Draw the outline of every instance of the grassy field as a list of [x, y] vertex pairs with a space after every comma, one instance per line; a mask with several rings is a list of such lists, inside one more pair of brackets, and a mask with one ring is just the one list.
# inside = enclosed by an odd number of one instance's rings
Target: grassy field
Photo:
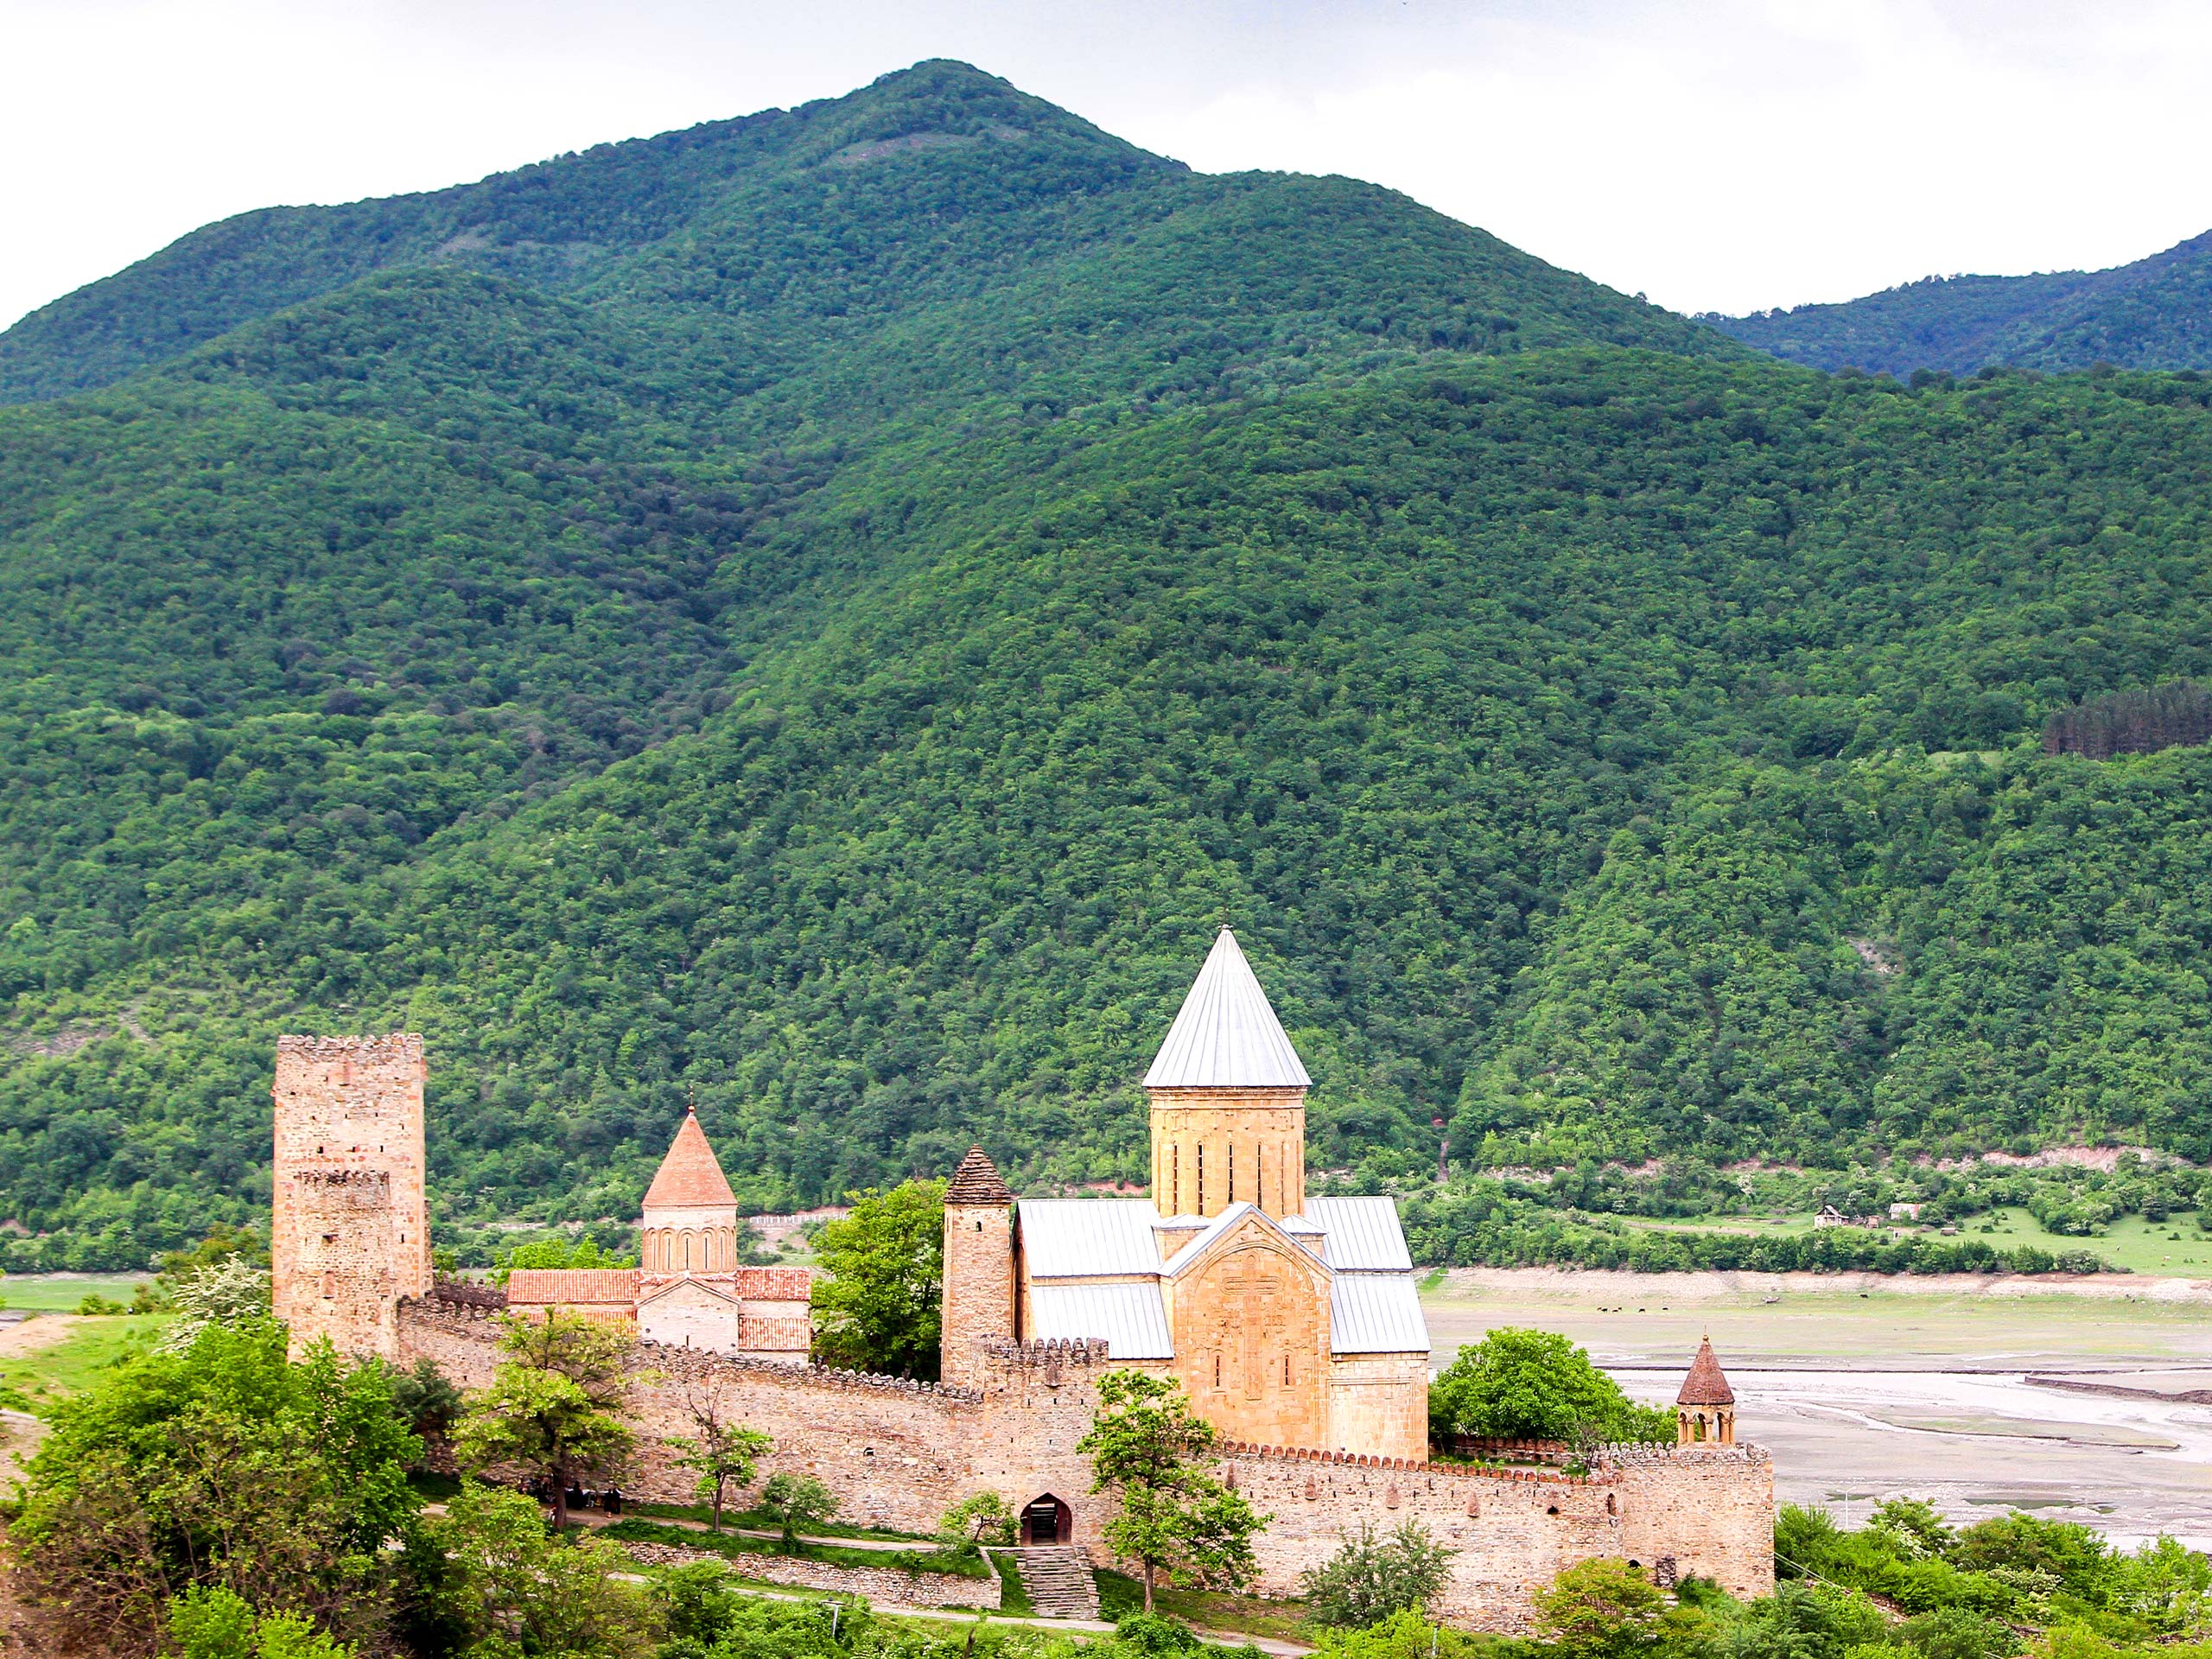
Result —
[[[2007, 1208], [1968, 1219], [1958, 1228], [1957, 1239], [1980, 1239], [2005, 1249], [2026, 1243], [2049, 1251], [2088, 1250], [2115, 1267], [2137, 1274], [2212, 1279], [2212, 1237], [2199, 1231], [2192, 1217], [2178, 1217], [2154, 1224], [2136, 1215], [2116, 1218], [2104, 1234], [2087, 1237], [2051, 1234], [2023, 1208]], [[1675, 1220], [1624, 1217], [1626, 1225], [1644, 1230], [1732, 1233], [1742, 1235], [1781, 1236], [1811, 1231], [1815, 1217], [1808, 1212], [1771, 1217]], [[1934, 1229], [1911, 1229], [1918, 1236], [1939, 1236]]]
[[[23, 1396], [32, 1411], [41, 1411], [88, 1384], [99, 1373], [128, 1357], [144, 1351], [168, 1318], [168, 1314], [71, 1319], [59, 1340], [36, 1346], [0, 1348], [0, 1387]], [[24, 1328], [13, 1326], [0, 1334], [13, 1335]]]
[[72, 1313], [88, 1294], [98, 1294], [111, 1300], [128, 1304], [137, 1284], [152, 1284], [151, 1274], [58, 1274], [30, 1275], [0, 1275], [0, 1307], [48, 1312]]

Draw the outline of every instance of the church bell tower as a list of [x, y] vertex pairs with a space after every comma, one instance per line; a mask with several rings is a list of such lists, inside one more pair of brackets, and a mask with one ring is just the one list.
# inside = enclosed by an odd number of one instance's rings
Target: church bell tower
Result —
[[1224, 927], [1143, 1082], [1149, 1103], [1153, 1203], [1161, 1214], [1212, 1217], [1236, 1202], [1249, 1202], [1277, 1220], [1301, 1213], [1304, 1206], [1305, 1097], [1312, 1082], [1231, 931]]

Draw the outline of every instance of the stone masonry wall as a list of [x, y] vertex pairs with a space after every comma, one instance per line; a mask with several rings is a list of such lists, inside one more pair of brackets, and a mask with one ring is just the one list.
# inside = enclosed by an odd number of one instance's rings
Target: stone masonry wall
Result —
[[1328, 1447], [1344, 1449], [1360, 1447], [1382, 1456], [1425, 1460], [1428, 1451], [1428, 1356], [1419, 1353], [1335, 1356], [1329, 1363]]
[[1237, 1446], [1224, 1460], [1236, 1486], [1258, 1510], [1273, 1517], [1257, 1548], [1262, 1594], [1294, 1595], [1300, 1573], [1324, 1563], [1367, 1524], [1378, 1535], [1413, 1520], [1453, 1552], [1450, 1576], [1433, 1610], [1449, 1623], [1497, 1630], [1522, 1630], [1530, 1618], [1530, 1594], [1579, 1560], [1621, 1554], [1619, 1504], [1610, 1481], [1541, 1470], [1472, 1470], [1403, 1460]]
[[[1322, 1564], [1366, 1522], [1379, 1533], [1415, 1519], [1455, 1554], [1438, 1613], [1454, 1624], [1505, 1631], [1526, 1628], [1532, 1594], [1574, 1561], [1601, 1555], [1713, 1577], [1739, 1595], [1770, 1590], [1771, 1466], [1757, 1447], [1613, 1448], [1597, 1476], [1572, 1476], [1555, 1469], [1484, 1469], [1233, 1444], [1224, 1448], [1224, 1472], [1271, 1522], [1255, 1547], [1265, 1593], [1292, 1593], [1303, 1570]], [[1111, 1564], [1101, 1535], [1109, 1500], [1092, 1493], [1089, 1462], [1075, 1448], [1096, 1410], [1096, 1376], [1109, 1367], [1104, 1344], [979, 1344], [982, 1388], [950, 1388], [770, 1364], [640, 1344], [634, 1365], [650, 1374], [633, 1396], [640, 1465], [623, 1484], [635, 1497], [689, 1502], [692, 1477], [672, 1463], [664, 1437], [690, 1432], [690, 1406], [707, 1400], [775, 1440], [760, 1478], [785, 1470], [816, 1475], [841, 1499], [840, 1519], [921, 1533], [953, 1503], [977, 1491], [996, 1491], [1019, 1507], [1049, 1494], [1070, 1506], [1076, 1541], [1102, 1566]], [[486, 1311], [422, 1300], [401, 1309], [402, 1363], [428, 1356], [463, 1387], [489, 1380], [498, 1330]]]
[[734, 1559], [715, 1552], [645, 1542], [625, 1541], [620, 1546], [637, 1560], [655, 1564], [678, 1565], [698, 1562], [729, 1567], [746, 1578], [861, 1596], [875, 1604], [925, 1607], [950, 1606], [997, 1611], [1003, 1604], [1003, 1585], [995, 1572], [987, 1579], [889, 1568], [861, 1568], [753, 1552]]
[[1148, 1089], [1153, 1195], [1162, 1214], [1217, 1215], [1233, 1201], [1250, 1202], [1277, 1220], [1303, 1212], [1305, 1139], [1304, 1089]]
[[1224, 1434], [1262, 1444], [1329, 1446], [1329, 1288], [1324, 1268], [1249, 1216], [1217, 1253], [1169, 1285], [1168, 1310], [1174, 1357], [1169, 1364], [1196, 1409]]
[[1015, 1279], [1011, 1208], [1002, 1205], [960, 1205], [948, 1202], [944, 1211], [941, 1371], [945, 1382], [964, 1386], [977, 1384], [988, 1372], [988, 1363], [980, 1357], [979, 1343], [995, 1339], [1010, 1341], [1015, 1335]]
[[417, 1034], [372, 1037], [284, 1035], [278, 1039], [273, 1088], [272, 1292], [276, 1315], [289, 1327], [295, 1349], [325, 1335], [342, 1351], [393, 1356], [398, 1342], [394, 1311], [400, 1299], [424, 1295], [432, 1283], [425, 1183], [423, 1042]]
[[1747, 1599], [1773, 1592], [1773, 1468], [1768, 1453], [1754, 1445], [1732, 1446], [1620, 1446], [1607, 1448], [1605, 1465], [1617, 1478], [1622, 1496], [1622, 1551], [1662, 1579], [1693, 1573], [1716, 1580], [1732, 1595]]

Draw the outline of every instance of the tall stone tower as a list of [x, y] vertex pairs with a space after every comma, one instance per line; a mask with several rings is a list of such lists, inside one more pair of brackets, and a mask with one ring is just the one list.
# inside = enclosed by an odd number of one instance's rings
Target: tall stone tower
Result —
[[1222, 929], [1143, 1083], [1150, 1104], [1153, 1201], [1161, 1215], [1215, 1216], [1233, 1202], [1249, 1202], [1277, 1220], [1303, 1212], [1304, 1100], [1312, 1082], [1230, 929]]
[[960, 1386], [981, 1386], [985, 1373], [977, 1344], [988, 1338], [1012, 1338], [1017, 1335], [1012, 1225], [1013, 1194], [979, 1145], [969, 1149], [948, 1184], [944, 1202], [941, 1349], [941, 1381]]
[[736, 1204], [733, 1192], [694, 1111], [689, 1109], [642, 1203], [641, 1283], [647, 1287], [683, 1276], [734, 1281], [738, 1267]]
[[427, 1295], [432, 1281], [426, 1200], [423, 1046], [419, 1034], [394, 1033], [385, 1036], [280, 1036], [276, 1061], [271, 1249], [274, 1313], [289, 1326], [293, 1352], [326, 1335], [341, 1352], [393, 1357], [397, 1351], [397, 1303], [404, 1297]]

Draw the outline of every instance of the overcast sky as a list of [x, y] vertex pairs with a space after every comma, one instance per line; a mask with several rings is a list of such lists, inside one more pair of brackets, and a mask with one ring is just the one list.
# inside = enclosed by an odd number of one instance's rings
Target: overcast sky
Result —
[[2212, 5], [2142, 0], [1338, 0], [1335, 2], [851, 0], [832, 6], [725, 0], [1, 0], [0, 323], [143, 257], [201, 223], [266, 204], [336, 201], [438, 187], [598, 143], [842, 92], [925, 56], [961, 57], [1193, 168], [1338, 172], [1384, 183], [1557, 264], [1684, 311], [1732, 311], [1851, 296], [1928, 274], [2100, 267], [2138, 258], [2212, 226]]

